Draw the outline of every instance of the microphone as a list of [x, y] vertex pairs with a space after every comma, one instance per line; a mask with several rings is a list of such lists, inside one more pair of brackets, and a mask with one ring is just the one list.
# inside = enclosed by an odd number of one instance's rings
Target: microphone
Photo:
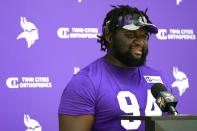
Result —
[[158, 83], [154, 84], [151, 88], [151, 92], [153, 96], [156, 100], [156, 104], [159, 106], [163, 113], [164, 112], [168, 112], [174, 115], [178, 115], [178, 112], [175, 107], [176, 107], [177, 102], [178, 102], [176, 98], [173, 96], [172, 92], [168, 91], [167, 91], [166, 87], [162, 84], [161, 83]]

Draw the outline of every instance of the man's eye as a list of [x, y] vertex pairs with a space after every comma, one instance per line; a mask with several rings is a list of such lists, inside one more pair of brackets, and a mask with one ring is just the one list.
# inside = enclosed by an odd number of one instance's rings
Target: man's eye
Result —
[[127, 38], [135, 38], [137, 36], [131, 35], [126, 35]]
[[142, 36], [143, 39], [148, 40], [149, 36], [147, 35]]
[[131, 34], [125, 34], [125, 36], [129, 39], [136, 39], [134, 38], [139, 39], [148, 40], [149, 38], [149, 36], [148, 35], [144, 35], [138, 36]]

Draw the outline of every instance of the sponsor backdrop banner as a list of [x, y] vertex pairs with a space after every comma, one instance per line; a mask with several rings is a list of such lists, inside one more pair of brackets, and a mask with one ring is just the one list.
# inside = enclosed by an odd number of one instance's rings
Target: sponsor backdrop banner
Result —
[[158, 35], [152, 35], [149, 41], [149, 54], [147, 60], [147, 65], [163, 72], [172, 87], [172, 91], [178, 100], [177, 110], [181, 113], [188, 114], [197, 114], [196, 94], [197, 90], [196, 85], [197, 71], [195, 68], [197, 65], [196, 59], [197, 53], [197, 42], [196, 38], [197, 32], [197, 17], [195, 17], [196, 4], [196, 0], [115, 0], [27, 0], [1, 0], [0, 3], [0, 37], [0, 57], [1, 61], [0, 68], [0, 101], [1, 105], [0, 118], [0, 130], [5, 131], [58, 131], [58, 108], [61, 95], [64, 88], [73, 75], [77, 73], [82, 68], [106, 54], [100, 50], [100, 45], [97, 41], [97, 34], [101, 34], [101, 26], [107, 12], [111, 9], [110, 5], [127, 4], [131, 6], [135, 6], [142, 10], [148, 9], [148, 14], [153, 23], [158, 26], [159, 30]]

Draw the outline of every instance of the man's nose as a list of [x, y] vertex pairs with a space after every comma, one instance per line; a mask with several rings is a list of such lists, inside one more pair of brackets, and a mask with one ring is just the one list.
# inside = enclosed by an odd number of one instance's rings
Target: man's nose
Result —
[[143, 39], [139, 37], [134, 40], [134, 44], [138, 45], [139, 46], [143, 46], [145, 43], [144, 39]]

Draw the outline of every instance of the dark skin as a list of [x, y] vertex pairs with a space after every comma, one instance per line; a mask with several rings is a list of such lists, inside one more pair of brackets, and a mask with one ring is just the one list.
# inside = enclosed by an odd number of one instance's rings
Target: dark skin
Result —
[[91, 131], [92, 129], [93, 124], [94, 120], [94, 116], [93, 114], [85, 115], [73, 116], [69, 115], [59, 114], [59, 131]]
[[[132, 48], [131, 53], [138, 59], [142, 58], [141, 57], [141, 53], [142, 47], [148, 48], [148, 41], [147, 36], [148, 34], [146, 29], [145, 28], [141, 28], [135, 31], [131, 31], [123, 29], [121, 29], [115, 34], [116, 40], [120, 41], [122, 45], [121, 51], [124, 52], [128, 50], [129, 49], [129, 45], [136, 45], [134, 46], [136, 47]], [[59, 131], [91, 131], [93, 126], [94, 120], [94, 114], [83, 115], [75, 116], [69, 115], [59, 114]], [[125, 68], [133, 68], [135, 67], [130, 67], [121, 62], [113, 56], [113, 50], [112, 46], [113, 42], [112, 37], [112, 33], [106, 30], [105, 35], [106, 40], [109, 44], [108, 52], [107, 53], [104, 57], [105, 60], [117, 66]]]
[[[129, 46], [132, 45], [136, 47], [132, 48], [131, 52], [135, 58], [140, 59], [142, 54], [141, 55], [142, 47], [143, 47], [147, 49], [148, 47], [148, 33], [146, 28], [140, 28], [140, 29], [133, 31], [128, 30], [124, 29], [121, 29], [115, 34], [116, 40], [121, 42], [121, 44], [122, 48], [120, 50], [123, 52], [127, 52], [125, 51], [129, 50]], [[106, 32], [105, 34], [106, 38], [107, 43], [108, 41], [108, 46], [109, 48], [107, 53], [104, 57], [104, 59], [114, 65], [125, 68], [135, 68], [126, 65], [117, 59], [113, 56], [113, 50], [112, 45], [113, 47], [112, 33], [107, 31]]]

